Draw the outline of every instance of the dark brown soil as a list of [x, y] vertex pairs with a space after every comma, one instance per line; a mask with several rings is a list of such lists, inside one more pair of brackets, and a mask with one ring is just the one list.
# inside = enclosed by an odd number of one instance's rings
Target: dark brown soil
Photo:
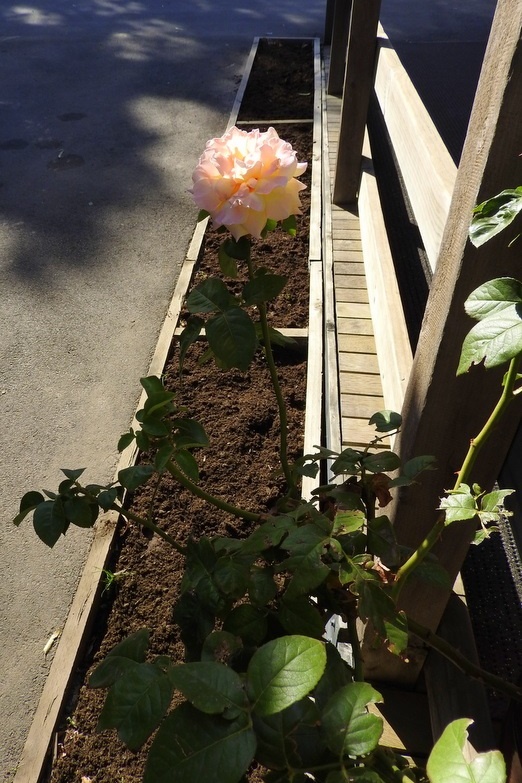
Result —
[[[136, 528], [124, 526], [118, 531], [111, 570], [121, 576], [105, 591], [92, 636], [61, 726], [55, 763], [48, 779], [53, 783], [136, 783], [141, 782], [147, 747], [136, 753], [126, 750], [113, 731], [96, 734], [95, 729], [105, 693], [86, 687], [87, 672], [119, 641], [133, 631], [147, 626], [151, 631], [150, 655], [167, 654], [178, 660], [183, 660], [183, 648], [172, 614], [182, 570], [181, 558], [158, 537], [151, 538]], [[177, 348], [174, 344], [165, 371], [165, 385], [177, 393], [176, 400], [204, 425], [212, 445], [198, 453], [202, 486], [226, 500], [256, 511], [270, 511], [281, 492], [281, 481], [273, 475], [278, 466], [278, 415], [264, 358], [260, 353], [248, 373], [234, 370], [224, 373], [212, 363], [199, 364], [197, 360], [205, 348], [199, 343], [190, 349], [180, 384]], [[278, 231], [254, 245], [256, 262], [279, 274], [288, 274], [291, 282], [271, 309], [271, 324], [276, 327], [305, 327], [308, 319], [308, 214], [309, 190], [304, 193], [305, 216], [298, 219], [298, 236], [293, 239]], [[166, 478], [155, 497], [155, 521], [179, 540], [213, 534], [243, 536], [248, 532], [244, 524], [213, 509]], [[311, 117], [311, 99], [306, 114], [301, 92], [313, 90], [313, 71], [310, 43], [291, 42], [292, 66], [286, 73], [288, 41], [282, 47], [273, 41], [259, 48], [263, 58], [260, 83], [257, 67], [253, 74], [260, 107], [265, 110], [274, 88], [271, 54], [277, 53], [281, 88], [286, 109], [296, 102], [293, 117]], [[289, 411], [291, 456], [301, 454], [304, 423], [306, 363], [302, 346], [295, 351], [275, 354]], [[300, 160], [311, 160], [312, 125], [277, 127], [278, 133], [298, 150]], [[219, 271], [215, 250], [221, 239], [210, 230], [195, 281]], [[133, 509], [141, 514], [151, 501], [148, 487], [133, 498]], [[243, 119], [259, 117], [256, 105], [249, 102], [242, 111]], [[273, 108], [272, 119], [290, 116]], [[304, 58], [300, 68], [297, 56]]]

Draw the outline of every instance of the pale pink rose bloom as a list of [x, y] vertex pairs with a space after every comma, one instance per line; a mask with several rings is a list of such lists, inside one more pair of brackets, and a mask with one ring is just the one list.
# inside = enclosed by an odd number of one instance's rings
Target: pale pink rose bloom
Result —
[[248, 234], [259, 239], [268, 219], [280, 221], [292, 215], [302, 215], [299, 194], [306, 186], [294, 178], [304, 173], [308, 164], [298, 162], [296, 153], [290, 144], [280, 139], [273, 127], [263, 133], [256, 129], [249, 132], [233, 127], [220, 138], [213, 139], [208, 142], [192, 176], [193, 184], [191, 191], [196, 205], [210, 214], [216, 226], [225, 225], [236, 240]]

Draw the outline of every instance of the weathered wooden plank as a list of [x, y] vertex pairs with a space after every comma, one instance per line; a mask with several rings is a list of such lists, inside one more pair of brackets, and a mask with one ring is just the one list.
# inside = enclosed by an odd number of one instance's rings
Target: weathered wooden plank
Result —
[[359, 200], [359, 210], [364, 251], [365, 270], [377, 350], [380, 361], [380, 369], [386, 407], [397, 411], [401, 410], [412, 361], [412, 354], [399, 291], [382, 211], [378, 189], [371, 163], [371, 148], [367, 134], [364, 149], [366, 163], [362, 175]]
[[[304, 434], [304, 454], [311, 453], [316, 445], [321, 444], [322, 420], [323, 355], [323, 271], [321, 262], [315, 262], [310, 265], [309, 325], [308, 354], [306, 388], [306, 408]], [[311, 493], [317, 482], [314, 478], [304, 476], [302, 480], [302, 496], [306, 499], [311, 499]]]
[[358, 289], [367, 293], [366, 279], [364, 275], [345, 274], [344, 272], [337, 272], [337, 268], [336, 266], [335, 279], [336, 288], [346, 288], [354, 291]]
[[357, 373], [350, 371], [341, 373], [340, 381], [342, 393], [346, 393], [367, 395], [382, 396], [382, 387], [379, 375], [364, 373]]
[[320, 42], [317, 37], [314, 41], [314, 92], [313, 125], [312, 172], [310, 193], [311, 197], [310, 210], [309, 262], [321, 260], [322, 250], [321, 220], [322, 212], [322, 98]]
[[338, 204], [344, 204], [355, 202], [359, 188], [361, 165], [361, 158], [368, 107], [373, 83], [373, 75], [376, 46], [376, 36], [379, 19], [381, 0], [352, 0], [352, 9], [341, 113], [341, 126], [333, 194], [333, 201]]
[[357, 353], [339, 352], [339, 370], [342, 372], [350, 372], [357, 373], [362, 372], [377, 375], [379, 375], [379, 371], [378, 360], [376, 354], [371, 354], [365, 353], [363, 354]]
[[335, 251], [356, 251], [361, 252], [362, 248], [360, 235], [356, 238], [341, 238], [336, 232], [333, 242]]
[[343, 445], [363, 446], [367, 446], [374, 434], [375, 430], [368, 425], [368, 420], [374, 413], [383, 407], [376, 404], [370, 411], [366, 417], [362, 418], [353, 418], [349, 416], [342, 416]]
[[456, 177], [456, 167], [429, 115], [399, 59], [381, 28], [379, 34], [379, 40], [375, 81], [375, 90], [399, 165], [432, 269], [435, 267]]
[[369, 419], [376, 411], [384, 409], [384, 401], [382, 397], [369, 395], [365, 396], [361, 395], [341, 394], [342, 418], [356, 418]]
[[363, 303], [346, 302], [346, 301], [338, 299], [336, 308], [337, 310], [338, 317], [345, 318], [371, 319], [371, 314], [369, 304]]
[[339, 334], [338, 337], [339, 352], [345, 352], [362, 353], [367, 354], [376, 353], [376, 348], [374, 336], [362, 335], [357, 335]]
[[363, 259], [362, 244], [360, 248], [346, 249], [336, 249], [335, 256], [336, 268], [338, 263], [356, 263], [363, 264]]
[[364, 277], [365, 273], [364, 263], [362, 261], [362, 254], [360, 254], [361, 260], [353, 261], [340, 261], [336, 260], [334, 264], [334, 270], [336, 274], [338, 273], [346, 275], [360, 275]]
[[343, 278], [337, 278], [336, 282], [337, 302], [346, 302], [367, 304], [369, 300], [367, 290], [364, 288], [352, 288], [343, 285]]
[[373, 327], [371, 319], [341, 318], [338, 322], [338, 330], [339, 334], [362, 335], [373, 335]]

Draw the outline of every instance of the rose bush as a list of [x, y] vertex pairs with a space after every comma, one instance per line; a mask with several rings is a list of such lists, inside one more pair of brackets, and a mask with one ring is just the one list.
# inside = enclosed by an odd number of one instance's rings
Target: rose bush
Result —
[[193, 181], [192, 195], [197, 206], [210, 214], [216, 226], [226, 226], [236, 241], [242, 236], [249, 235], [259, 238], [268, 221], [282, 221], [293, 215], [301, 215], [299, 192], [307, 187], [295, 178], [304, 173], [308, 164], [298, 162], [296, 153], [290, 144], [281, 139], [272, 126], [265, 133], [255, 129], [248, 132], [232, 127], [222, 137], [212, 139], [207, 143], [192, 177]]

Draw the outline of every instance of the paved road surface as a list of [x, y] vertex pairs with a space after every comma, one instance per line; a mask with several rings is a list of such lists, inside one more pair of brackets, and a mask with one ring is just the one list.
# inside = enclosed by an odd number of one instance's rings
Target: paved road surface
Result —
[[192, 170], [207, 139], [223, 132], [254, 35], [297, 36], [322, 34], [325, 0], [238, 3], [231, 0], [39, 0], [26, 3], [4, 2], [0, 7], [0, 384], [0, 574], [0, 781], [12, 777], [49, 665], [42, 652], [49, 635], [63, 624], [88, 546], [87, 535], [69, 535], [51, 552], [37, 541], [28, 524], [18, 531], [10, 525], [21, 493], [30, 488], [55, 487], [59, 467], [89, 467], [92, 480], [111, 480], [117, 459], [115, 447], [119, 434], [128, 428], [139, 393], [138, 379], [146, 370], [194, 226], [195, 211], [187, 191]]

